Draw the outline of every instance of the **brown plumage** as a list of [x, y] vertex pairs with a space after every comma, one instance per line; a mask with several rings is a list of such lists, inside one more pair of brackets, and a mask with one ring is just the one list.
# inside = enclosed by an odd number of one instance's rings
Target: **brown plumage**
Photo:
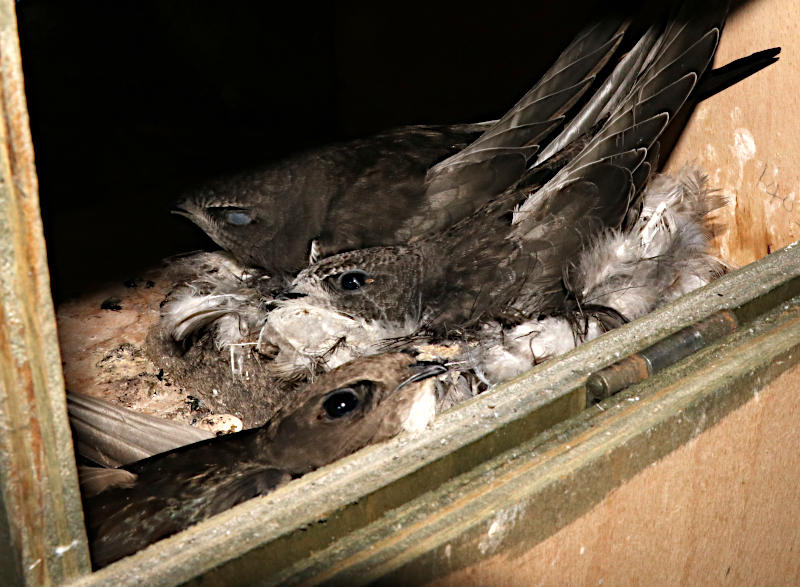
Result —
[[[353, 347], [352, 354], [374, 352], [393, 338], [415, 336], [453, 337], [453, 333], [469, 334], [488, 321], [511, 325], [548, 315], [570, 315], [580, 309], [591, 310], [569, 273], [579, 255], [608, 231], [632, 226], [640, 215], [642, 194], [656, 163], [659, 136], [687, 100], [712, 59], [727, 12], [727, 1], [697, 5], [687, 2], [660, 28], [650, 28], [610, 76], [614, 78], [627, 67], [639, 67], [629, 90], [619, 94], [600, 91], [584, 108], [598, 118], [583, 134], [527, 172], [518, 183], [471, 216], [446, 229], [414, 239], [402, 246], [365, 249], [328, 257], [299, 273], [286, 297], [268, 317], [263, 335], [282, 348], [275, 361], [277, 371], [288, 373], [308, 367], [307, 349], [320, 349], [318, 331], [342, 348]], [[299, 315], [311, 315], [320, 326], [303, 330]], [[746, 70], [750, 67], [748, 58], [741, 61]], [[599, 100], [602, 107], [594, 107], [593, 100]]]
[[[727, 10], [727, 3], [699, 8], [687, 5], [671, 19], [657, 38], [646, 33], [636, 50], [647, 56], [632, 88], [614, 107], [574, 156], [560, 162], [549, 159], [550, 168], [536, 167], [521, 178], [518, 184], [471, 216], [443, 231], [416, 238], [404, 246], [366, 249], [329, 257], [301, 272], [292, 284], [291, 299], [281, 303], [280, 312], [295, 305], [318, 306], [358, 319], [389, 324], [414, 323], [440, 332], [467, 327], [486, 319], [507, 317], [511, 312], [526, 316], [559, 311], [570, 294], [562, 283], [567, 267], [581, 249], [605, 230], [622, 226], [650, 175], [652, 165], [647, 155], [668, 123], [684, 103], [714, 55]], [[267, 322], [275, 323], [274, 313]]]
[[259, 266], [272, 275], [295, 272], [316, 259], [350, 249], [402, 243], [415, 236], [448, 226], [473, 212], [518, 179], [544, 140], [561, 128], [565, 115], [589, 88], [619, 43], [627, 24], [621, 15], [608, 15], [585, 28], [530, 91], [499, 120], [492, 123], [442, 126], [413, 126], [387, 131], [366, 139], [315, 149], [237, 176], [213, 182], [177, 204], [176, 212], [189, 218], [242, 263]]
[[111, 477], [120, 483], [85, 500], [84, 509], [94, 565], [100, 567], [245, 500], [266, 493], [296, 477], [343, 457], [367, 445], [391, 438], [403, 429], [420, 430], [433, 416], [433, 386], [430, 378], [446, 371], [440, 364], [418, 363], [409, 354], [381, 354], [344, 365], [304, 387], [295, 405], [280, 412], [265, 426], [183, 447], [125, 467]]

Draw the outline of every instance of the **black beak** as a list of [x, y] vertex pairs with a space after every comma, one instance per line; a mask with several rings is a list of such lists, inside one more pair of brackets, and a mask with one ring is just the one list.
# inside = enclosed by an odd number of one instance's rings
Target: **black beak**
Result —
[[179, 201], [173, 205], [170, 209], [170, 213], [183, 216], [188, 218], [192, 218], [190, 214], [183, 206], [182, 208], [183, 201]]
[[289, 291], [282, 291], [275, 296], [275, 299], [280, 300], [284, 300], [297, 299], [307, 297], [307, 294], [297, 292]]
[[416, 382], [445, 373], [447, 369], [445, 366], [435, 362], [420, 361], [410, 365], [410, 368], [416, 372], [398, 385], [395, 391], [408, 384]]

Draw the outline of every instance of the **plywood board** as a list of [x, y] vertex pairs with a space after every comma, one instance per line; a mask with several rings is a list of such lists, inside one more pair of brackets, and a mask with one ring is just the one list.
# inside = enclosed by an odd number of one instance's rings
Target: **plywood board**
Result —
[[800, 447], [800, 406], [796, 400], [796, 390], [800, 388], [800, 370], [794, 369], [779, 377], [762, 392], [723, 421], [627, 482], [584, 516], [516, 558], [501, 554], [445, 577], [435, 584], [465, 586], [476, 585], [652, 585], [672, 584], [791, 585], [800, 582]]
[[719, 66], [756, 51], [778, 46], [783, 48], [779, 62], [699, 105], [666, 166], [666, 171], [674, 172], [687, 163], [697, 164], [708, 173], [711, 186], [719, 188], [730, 203], [721, 213], [720, 220], [726, 229], [714, 239], [723, 258], [736, 266], [742, 266], [800, 238], [800, 132], [800, 102], [796, 99], [800, 85], [800, 56], [797, 51], [800, 38], [800, 4], [793, 0], [754, 0], [737, 7], [731, 14], [722, 37], [715, 64]]

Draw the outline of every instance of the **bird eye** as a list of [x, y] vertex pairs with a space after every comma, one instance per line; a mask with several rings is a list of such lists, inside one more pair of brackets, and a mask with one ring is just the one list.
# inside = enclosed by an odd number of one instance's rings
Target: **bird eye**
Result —
[[359, 397], [351, 388], [342, 388], [331, 393], [323, 403], [323, 407], [328, 416], [335, 419], [340, 418], [351, 412], [357, 408], [359, 404]]
[[374, 281], [374, 279], [370, 278], [364, 271], [354, 270], [341, 274], [339, 281], [340, 286], [343, 290], [350, 291], [357, 290]]
[[207, 208], [208, 213], [219, 220], [233, 226], [244, 226], [252, 223], [255, 219], [246, 208], [231, 206], [211, 206]]
[[252, 218], [244, 212], [240, 211], [229, 211], [226, 215], [226, 220], [229, 224], [237, 226], [241, 226], [249, 224], [252, 222]]

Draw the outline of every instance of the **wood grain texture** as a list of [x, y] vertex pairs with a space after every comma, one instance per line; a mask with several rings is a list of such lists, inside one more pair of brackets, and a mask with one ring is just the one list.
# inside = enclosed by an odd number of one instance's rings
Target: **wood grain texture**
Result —
[[63, 380], [38, 199], [38, 189], [25, 98], [14, 7], [12, 0], [3, 0], [0, 4], [0, 431], [0, 576], [5, 584], [53, 584], [79, 575], [90, 569], [74, 459], [66, 411]]
[[715, 244], [724, 259], [735, 266], [742, 266], [800, 238], [800, 167], [797, 162], [800, 151], [800, 103], [797, 98], [800, 81], [800, 55], [797, 50], [800, 39], [800, 4], [792, 0], [753, 0], [738, 7], [731, 14], [721, 39], [715, 63], [719, 66], [756, 51], [778, 46], [783, 48], [779, 61], [757, 74], [699, 105], [664, 170], [673, 173], [686, 163], [697, 164], [708, 173], [711, 186], [720, 189], [730, 204], [721, 211], [719, 218], [725, 230], [716, 235]]
[[437, 585], [663, 585], [670, 584], [791, 585], [800, 581], [800, 501], [797, 494], [800, 483], [800, 429], [795, 424], [800, 416], [795, 390], [800, 388], [800, 370], [794, 369], [780, 376], [753, 399], [706, 432], [648, 468], [608, 496], [590, 512], [515, 559], [502, 554], [445, 577]]

